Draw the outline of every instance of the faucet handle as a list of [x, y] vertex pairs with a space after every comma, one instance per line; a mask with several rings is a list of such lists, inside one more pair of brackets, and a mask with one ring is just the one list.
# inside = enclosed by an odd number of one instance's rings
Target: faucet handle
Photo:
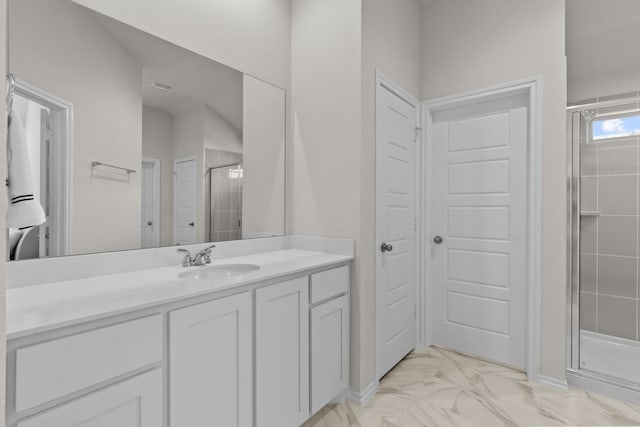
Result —
[[204, 254], [205, 262], [207, 264], [211, 263], [211, 259], [212, 249], [213, 249], [217, 246], [215, 245], [211, 245], [209, 246], [203, 250]]
[[179, 253], [185, 253], [185, 255], [182, 264], [183, 267], [188, 267], [191, 265], [192, 261], [192, 259], [191, 254], [189, 250], [182, 248], [180, 248], [176, 250]]

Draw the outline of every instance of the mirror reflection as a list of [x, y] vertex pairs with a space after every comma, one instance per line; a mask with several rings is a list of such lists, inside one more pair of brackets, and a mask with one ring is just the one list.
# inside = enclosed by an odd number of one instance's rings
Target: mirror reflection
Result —
[[[11, 0], [9, 6], [9, 70], [15, 78], [11, 126], [22, 126], [22, 136], [13, 137], [9, 147], [27, 147], [27, 162], [11, 156], [9, 169], [32, 178], [34, 199], [41, 203], [47, 219], [41, 226], [25, 227], [25, 214], [18, 215], [22, 220], [10, 221], [9, 238], [12, 260], [271, 236], [284, 234], [284, 141], [285, 93], [279, 88], [92, 11], [67, 0]], [[10, 185], [22, 181], [16, 177]]]

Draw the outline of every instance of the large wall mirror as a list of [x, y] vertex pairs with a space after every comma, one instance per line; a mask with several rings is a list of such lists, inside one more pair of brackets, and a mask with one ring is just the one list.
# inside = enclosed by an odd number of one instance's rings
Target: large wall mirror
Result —
[[23, 230], [9, 229], [10, 258], [14, 260], [259, 237], [284, 235], [285, 185], [285, 94], [283, 90], [78, 5], [70, 0], [9, 0], [9, 71], [15, 78], [13, 113], [22, 119], [25, 143], [29, 149], [30, 167], [35, 183], [35, 196], [46, 210], [47, 222], [41, 226]]

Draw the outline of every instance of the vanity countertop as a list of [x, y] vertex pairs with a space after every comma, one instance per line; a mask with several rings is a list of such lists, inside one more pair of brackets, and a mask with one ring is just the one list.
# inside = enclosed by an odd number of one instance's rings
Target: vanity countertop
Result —
[[297, 249], [287, 249], [215, 260], [209, 265], [224, 264], [258, 264], [260, 269], [228, 278], [222, 278], [210, 281], [178, 278], [177, 274], [197, 267], [170, 266], [42, 284], [11, 289], [7, 289], [7, 339], [13, 339], [58, 328], [182, 300], [187, 298], [247, 287], [255, 283], [312, 269], [326, 267], [350, 261], [352, 256]]

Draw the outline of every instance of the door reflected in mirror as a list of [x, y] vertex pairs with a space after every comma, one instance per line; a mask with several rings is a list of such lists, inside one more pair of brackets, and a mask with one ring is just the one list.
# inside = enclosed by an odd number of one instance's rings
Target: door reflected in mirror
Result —
[[9, 0], [9, 71], [15, 76], [13, 114], [21, 119], [30, 160], [25, 168], [34, 179], [33, 194], [45, 210], [46, 222], [38, 227], [9, 230], [10, 259], [14, 260], [280, 235], [284, 234], [285, 171], [285, 91], [67, 0]]

